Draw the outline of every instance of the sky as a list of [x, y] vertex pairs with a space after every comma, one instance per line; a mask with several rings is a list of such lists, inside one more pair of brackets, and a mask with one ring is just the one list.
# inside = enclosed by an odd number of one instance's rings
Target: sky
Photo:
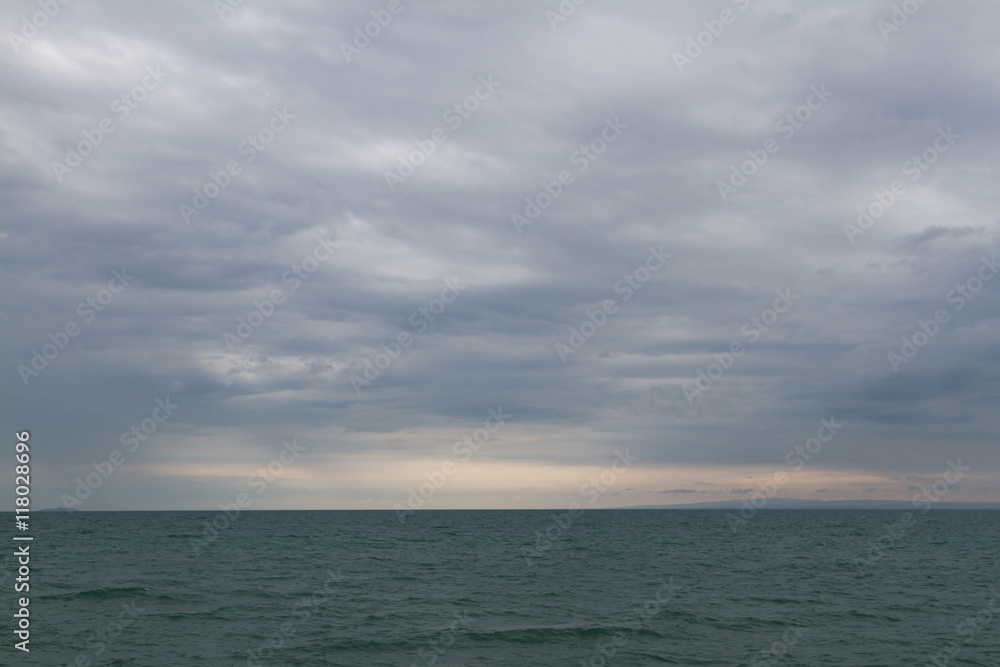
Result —
[[[0, 270], [3, 274], [0, 415], [13, 458], [14, 432], [30, 431], [33, 506], [88, 510], [213, 509], [234, 501], [243, 509], [599, 508], [767, 497], [906, 500], [935, 488], [933, 501], [1000, 501], [997, 203], [1000, 5], [982, 2], [794, 2], [790, 0], [470, 3], [401, 0], [351, 3], [204, 0], [188, 3], [15, 0], [0, 7]], [[0, 493], [13, 498], [9, 458]]]

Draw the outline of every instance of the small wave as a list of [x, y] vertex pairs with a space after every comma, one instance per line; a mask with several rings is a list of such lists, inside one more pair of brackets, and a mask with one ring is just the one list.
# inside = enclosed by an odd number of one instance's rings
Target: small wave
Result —
[[132, 597], [138, 595], [146, 595], [147, 589], [143, 587], [111, 587], [103, 588], [87, 589], [70, 593], [39, 596], [43, 599], [60, 599], [64, 600], [75, 599], [112, 599], [122, 597]]
[[545, 643], [563, 640], [569, 641], [592, 638], [597, 639], [603, 638], [619, 632], [640, 636], [661, 636], [650, 628], [621, 626], [557, 627], [534, 627], [471, 631], [463, 633], [464, 638], [475, 641], [492, 641], [511, 642], [517, 644]]

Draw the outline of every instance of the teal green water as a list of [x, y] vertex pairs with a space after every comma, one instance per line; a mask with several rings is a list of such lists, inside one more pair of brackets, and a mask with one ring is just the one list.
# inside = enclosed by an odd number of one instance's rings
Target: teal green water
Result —
[[[245, 512], [208, 544], [197, 541], [217, 514], [191, 512], [42, 514], [33, 516], [30, 655], [14, 651], [11, 620], [0, 660], [5, 665], [105, 664], [110, 665], [372, 665], [726, 665], [1000, 665], [1000, 598], [997, 587], [1000, 511], [937, 511], [909, 513], [881, 511], [761, 511], [738, 534], [730, 530], [725, 511], [590, 511], [567, 521], [565, 511], [421, 511], [401, 524], [393, 512], [353, 512]], [[8, 620], [14, 611], [13, 558], [4, 559], [2, 604]]]

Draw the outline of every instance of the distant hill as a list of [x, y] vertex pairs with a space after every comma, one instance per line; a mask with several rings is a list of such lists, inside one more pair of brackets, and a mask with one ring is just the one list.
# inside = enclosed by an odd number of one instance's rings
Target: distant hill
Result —
[[[845, 509], [868, 510], [890, 510], [921, 509], [909, 501], [883, 500], [868, 500], [864, 499], [829, 501], [786, 498], [769, 498], [760, 510], [795, 509]], [[614, 509], [699, 509], [738, 510], [743, 507], [739, 500], [731, 501], [699, 502], [687, 504], [650, 505], [616, 508]], [[979, 509], [1000, 510], [1000, 503], [980, 502], [946, 502], [940, 501], [932, 504], [930, 509]]]

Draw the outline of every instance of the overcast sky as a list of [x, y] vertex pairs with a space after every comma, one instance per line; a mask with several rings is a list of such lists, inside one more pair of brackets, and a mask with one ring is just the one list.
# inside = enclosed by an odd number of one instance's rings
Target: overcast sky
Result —
[[[909, 499], [957, 462], [969, 470], [947, 492], [948, 501], [1000, 501], [997, 241], [1000, 4], [981, 2], [913, 2], [895, 11], [889, 2], [758, 0], [682, 2], [538, 2], [263, 2], [93, 2], [43, 3], [15, 0], [0, 8], [4, 39], [0, 54], [0, 263], [4, 277], [0, 416], [7, 432], [31, 431], [34, 505], [56, 507], [75, 497], [83, 510], [216, 508], [247, 492], [253, 508], [393, 508], [425, 484], [423, 508], [566, 507], [622, 453], [630, 464], [606, 475], [593, 508], [737, 499], [784, 471], [784, 497]], [[12, 474], [0, 486], [12, 498]]]

